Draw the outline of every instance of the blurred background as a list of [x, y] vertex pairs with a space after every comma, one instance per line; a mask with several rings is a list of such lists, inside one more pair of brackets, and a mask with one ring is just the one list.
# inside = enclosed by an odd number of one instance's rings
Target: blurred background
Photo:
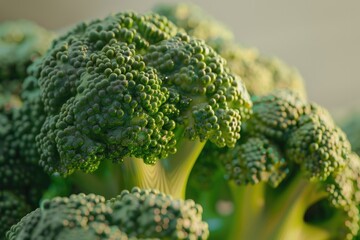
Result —
[[[238, 42], [244, 45], [257, 47], [264, 54], [270, 56], [277, 56], [290, 65], [296, 67], [304, 77], [309, 98], [330, 110], [334, 117], [340, 119], [349, 112], [355, 110], [360, 110], [360, 79], [359, 75], [360, 67], [360, 0], [319, 0], [315, 1], [307, 0], [299, 1], [277, 0], [260, 0], [256, 1], [250, 0], [233, 1], [227, 0], [216, 1], [198, 0], [191, 2], [198, 5], [215, 18], [230, 28], [234, 33]], [[26, 1], [20, 0], [0, 0], [0, 21], [12, 20], [21, 18], [31, 20], [46, 28], [56, 31], [61, 31], [83, 20], [101, 17], [120, 11], [131, 10], [142, 12], [150, 11], [153, 6], [162, 1], [150, 0], [145, 1], [127, 0], [63, 0], [59, 1], [37, 0]], [[166, 1], [166, 3], [191, 1]]]

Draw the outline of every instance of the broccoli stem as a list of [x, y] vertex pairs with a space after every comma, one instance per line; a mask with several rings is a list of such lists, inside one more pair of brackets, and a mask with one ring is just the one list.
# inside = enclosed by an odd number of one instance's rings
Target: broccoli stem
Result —
[[124, 178], [125, 187], [129, 189], [135, 186], [142, 188], [148, 188], [157, 189], [162, 192], [169, 194], [176, 198], [184, 199], [185, 197], [186, 186], [191, 170], [204, 146], [206, 141], [202, 142], [198, 140], [193, 141], [185, 139], [183, 139], [178, 144], [176, 153], [164, 159], [159, 160], [155, 165], [149, 165], [145, 164], [142, 159], [132, 158], [125, 159], [123, 164], [121, 166]]
[[112, 198], [118, 195], [124, 188], [122, 181], [122, 175], [120, 166], [118, 164], [114, 164], [109, 161], [106, 161], [100, 164], [100, 168], [93, 173], [85, 173], [80, 171], [76, 172], [69, 177], [71, 182], [79, 192], [88, 193], [93, 193], [101, 195], [108, 199]]
[[[266, 183], [249, 186], [239, 187], [232, 184], [231, 189], [234, 198], [235, 208], [233, 225], [229, 239], [261, 239], [268, 240], [291, 239], [329, 239], [329, 232], [320, 228], [311, 226], [304, 221], [304, 216], [308, 208], [313, 204], [326, 196], [326, 193], [319, 190], [319, 185], [315, 182], [310, 182], [300, 174], [293, 177], [284, 190], [272, 189], [267, 189]], [[274, 197], [269, 197], [267, 191], [273, 191]]]

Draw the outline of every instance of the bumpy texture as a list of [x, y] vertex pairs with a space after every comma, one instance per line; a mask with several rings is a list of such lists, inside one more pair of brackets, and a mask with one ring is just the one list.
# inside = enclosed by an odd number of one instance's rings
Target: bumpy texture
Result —
[[144, 239], [154, 238], [161, 239], [207, 239], [209, 234], [207, 223], [202, 221], [202, 207], [191, 200], [174, 200], [170, 195], [166, 195], [157, 191], [151, 190], [142, 190], [138, 188], [133, 188], [131, 192], [127, 191], [123, 191], [119, 196], [109, 201], [109, 204], [113, 210], [113, 223], [117, 226], [130, 237], [134, 237]]
[[301, 98], [306, 99], [306, 94], [303, 80], [297, 70], [288, 66], [279, 59], [262, 56], [256, 49], [243, 47], [235, 43], [233, 35], [227, 28], [207, 14], [201, 9], [195, 5], [182, 3], [178, 4], [161, 4], [155, 7], [154, 11], [168, 18], [179, 27], [185, 29], [186, 32], [193, 36], [203, 40], [217, 51], [221, 56], [225, 58], [232, 72], [240, 76], [243, 80], [248, 90], [251, 95], [264, 95], [275, 89], [288, 89], [298, 93]]
[[310, 106], [311, 110], [308, 114], [301, 116], [297, 129], [291, 133], [287, 142], [286, 149], [287, 155], [290, 160], [302, 165], [306, 169], [308, 177], [316, 179], [325, 180], [331, 173], [339, 170], [346, 166], [348, 159], [348, 155], [351, 148], [346, 136], [332, 121], [325, 110], [323, 110], [318, 106]]
[[112, 209], [106, 206], [104, 197], [91, 194], [89, 195], [80, 194], [78, 195], [73, 195], [68, 198], [62, 198], [58, 197], [51, 200], [47, 200], [43, 202], [41, 208], [34, 211], [22, 219], [18, 224], [13, 226], [7, 234], [7, 239], [12, 240], [19, 239], [39, 239], [37, 240], [46, 239], [52, 240], [59, 239], [92, 239], [96, 240], [123, 239], [127, 239], [126, 235], [121, 233], [118, 228], [112, 228], [110, 225]]
[[[4, 227], [0, 232], [0, 238], [4, 235], [5, 231], [19, 220], [28, 212], [37, 207], [44, 190], [48, 187], [50, 181], [49, 177], [37, 163], [40, 158], [35, 145], [35, 136], [39, 131], [44, 118], [39, 94], [32, 90], [31, 83], [24, 92], [27, 100], [22, 107], [6, 109], [0, 107], [0, 122], [1, 126], [0, 135], [0, 196], [0, 205], [5, 208], [1, 210], [2, 215], [0, 220], [5, 222], [0, 225]], [[10, 195], [14, 204], [9, 204]]]
[[254, 136], [242, 141], [232, 150], [222, 156], [226, 172], [225, 176], [227, 180], [233, 180], [238, 185], [250, 185], [262, 182], [266, 182], [273, 187], [277, 187], [282, 180], [286, 177], [289, 172], [289, 169], [285, 160], [277, 146], [264, 137], [260, 136]]
[[344, 230], [339, 227], [338, 231], [342, 231], [344, 236], [346, 236], [346, 239], [353, 239], [354, 235], [360, 236], [359, 232], [360, 228], [359, 224], [360, 222], [360, 157], [355, 153], [351, 153], [349, 156], [348, 166], [342, 171], [333, 174], [326, 184], [326, 190], [329, 194], [329, 200], [333, 206], [337, 208], [342, 210], [341, 214], [343, 215], [344, 222], [340, 222], [339, 226], [344, 223], [348, 228]]
[[6, 236], [8, 240], [40, 240], [44, 239], [49, 240], [72, 239], [105, 240], [150, 239], [207, 239], [208, 235], [208, 227], [206, 223], [201, 221], [202, 208], [191, 200], [174, 200], [169, 196], [154, 190], [141, 190], [138, 188], [133, 188], [130, 192], [125, 190], [117, 197], [106, 202], [104, 198], [100, 196], [92, 194], [86, 195], [82, 194], [72, 195], [69, 198], [65, 197], [57, 197], [51, 200], [47, 200], [42, 203], [41, 207], [26, 216], [17, 224], [11, 227]]
[[[28, 121], [27, 116], [20, 113], [21, 109], [13, 109], [5, 110], [0, 106], [0, 182], [0, 219], [1, 225], [0, 234], [0, 238], [4, 236], [6, 230], [18, 221], [27, 213], [37, 206], [42, 193], [49, 183], [49, 179], [40, 166], [31, 158], [26, 155], [32, 153], [35, 157], [34, 146], [35, 135], [15, 127], [25, 127], [32, 123]], [[22, 147], [27, 147], [26, 140], [33, 144], [33, 151]], [[28, 133], [33, 139], [23, 139]], [[20, 120], [22, 120], [22, 125], [18, 125]], [[20, 135], [15, 134], [20, 132]], [[37, 157], [36, 161], [40, 160]]]
[[[319, 106], [302, 101], [289, 91], [282, 91], [278, 90], [266, 96], [258, 97], [254, 100], [254, 114], [247, 124], [242, 133], [243, 137], [238, 141], [236, 147], [228, 150], [220, 155], [223, 160], [227, 178], [242, 186], [264, 183], [271, 186], [271, 190], [267, 190], [267, 194], [281, 195], [284, 188], [291, 186], [291, 182], [300, 179], [308, 182], [308, 186], [316, 186], [316, 191], [319, 199], [323, 199], [325, 211], [336, 212], [335, 223], [329, 226], [336, 227], [336, 236], [341, 239], [350, 239], [357, 234], [359, 227], [360, 181], [359, 174], [360, 158], [351, 152], [350, 145], [345, 135], [334, 123], [329, 113]], [[319, 215], [314, 206], [306, 214], [310, 215], [315, 212], [312, 217]]]
[[37, 140], [38, 148], [41, 153], [40, 163], [48, 172], [58, 172], [63, 175], [67, 175], [78, 169], [87, 172], [93, 172], [104, 158], [118, 163], [125, 157], [133, 157], [142, 158], [145, 163], [152, 164], [168, 155], [176, 152], [176, 137], [183, 138], [174, 134], [181, 132], [189, 139], [210, 140], [220, 147], [234, 145], [239, 136], [241, 120], [247, 118], [251, 104], [246, 91], [240, 79], [230, 74], [223, 59], [201, 41], [193, 39], [180, 31], [166, 19], [155, 14], [143, 15], [132, 13], [120, 13], [102, 20], [98, 20], [85, 24], [81, 24], [64, 36], [56, 40], [53, 47], [43, 59], [38, 72], [32, 75], [39, 80], [46, 118]]
[[248, 131], [252, 131], [256, 133], [260, 133], [270, 138], [276, 139], [280, 141], [285, 139], [290, 131], [293, 130], [300, 118], [306, 112], [305, 102], [299, 98], [297, 94], [291, 92], [286, 90], [275, 90], [267, 95], [259, 97], [255, 96], [252, 99], [254, 103], [253, 114], [247, 125]]
[[153, 11], [161, 15], [165, 16], [179, 27], [184, 29], [186, 31], [191, 35], [203, 40], [207, 41], [215, 41], [219, 39], [224, 40], [231, 41], [234, 37], [232, 32], [224, 25], [218, 22], [218, 21], [207, 14], [199, 7], [195, 5], [182, 3], [177, 3], [175, 4], [160, 4], [154, 7]]
[[11, 226], [15, 224], [24, 216], [29, 212], [31, 211], [31, 207], [28, 205], [26, 203], [22, 198], [13, 193], [9, 191], [5, 191], [1, 190], [0, 193], [0, 210], [1, 214], [0, 221], [0, 237], [3, 238], [7, 230], [9, 230]]
[[19, 20], [15, 21], [11, 21], [0, 23], [0, 105], [5, 104], [20, 105], [20, 101], [19, 97], [21, 89], [22, 80], [26, 77], [26, 68], [37, 58], [46, 52], [47, 49], [50, 45], [54, 35], [34, 23], [24, 20]]

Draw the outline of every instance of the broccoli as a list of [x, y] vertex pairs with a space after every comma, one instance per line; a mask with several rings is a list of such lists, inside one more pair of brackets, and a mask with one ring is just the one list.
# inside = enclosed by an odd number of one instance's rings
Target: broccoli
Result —
[[[0, 210], [1, 214], [0, 223], [0, 238], [3, 238], [6, 231], [26, 214], [37, 207], [43, 193], [47, 188], [49, 184], [49, 177], [38, 164], [39, 156], [36, 149], [35, 141], [35, 137], [40, 130], [41, 125], [44, 120], [42, 109], [36, 107], [41, 102], [37, 82], [30, 78], [26, 78], [26, 67], [40, 57], [46, 50], [49, 45], [53, 35], [40, 27], [28, 21], [3, 22], [0, 26], [0, 137]], [[31, 67], [28, 72], [36, 71], [34, 67]], [[26, 101], [23, 105], [21, 101]], [[19, 90], [23, 87], [23, 91]]]
[[27, 68], [35, 59], [44, 54], [50, 45], [53, 38], [54, 34], [44, 29], [32, 22], [25, 20], [19, 20], [15, 21], [8, 21], [0, 24], [0, 105], [5, 105], [17, 106], [21, 105], [21, 100], [19, 97], [21, 90], [21, 84], [27, 75], [26, 70]]
[[140, 14], [129, 12], [118, 13], [99, 20], [81, 23], [55, 40], [48, 51], [16, 69], [24, 69], [31, 62], [25, 75], [21, 75], [22, 91], [18, 92], [20, 105], [0, 102], [0, 238], [13, 239], [208, 239], [355, 239], [359, 237], [360, 175], [360, 158], [351, 148], [346, 136], [336, 125], [327, 111], [316, 104], [307, 102], [301, 75], [278, 60], [264, 57], [254, 49], [241, 47], [235, 43], [231, 32], [195, 7], [181, 6], [157, 8], [158, 13]]
[[6, 240], [11, 240], [34, 239], [39, 240], [44, 239], [48, 240], [57, 239], [102, 239], [107, 240], [112, 239], [117, 240], [124, 239], [207, 239], [208, 235], [208, 225], [201, 219], [202, 207], [191, 200], [178, 200], [174, 199], [170, 196], [154, 190], [144, 190], [135, 187], [130, 191], [124, 190], [115, 198], [105, 201], [105, 198], [99, 195], [91, 194], [87, 195], [83, 194], [72, 195], [69, 197], [57, 197], [50, 200], [46, 200], [42, 202], [41, 207], [35, 210], [26, 216], [9, 230], [6, 235]]
[[184, 197], [186, 182], [192, 166], [208, 139], [219, 147], [234, 146], [239, 137], [241, 122], [248, 118], [251, 105], [246, 89], [238, 77], [230, 73], [223, 59], [202, 41], [189, 37], [165, 18], [155, 14], [141, 15], [129, 12], [116, 14], [103, 19], [80, 24], [68, 33], [56, 39], [31, 76], [39, 82], [45, 120], [36, 139], [37, 147], [40, 154], [39, 164], [48, 172], [66, 176], [78, 171], [89, 173], [94, 172], [102, 162], [109, 161], [116, 163], [122, 162], [123, 184], [127, 188], [134, 186], [157, 188], [167, 193]]
[[279, 59], [266, 57], [260, 54], [257, 49], [243, 47], [236, 43], [233, 35], [229, 29], [208, 15], [201, 9], [195, 5], [180, 3], [175, 4], [160, 4], [154, 8], [154, 12], [167, 17], [179, 27], [184, 29], [189, 35], [197, 37], [203, 40], [217, 51], [221, 56], [225, 58], [232, 72], [240, 76], [243, 80], [248, 90], [251, 95], [264, 95], [275, 89], [289, 89], [299, 94], [302, 98], [306, 98], [305, 86], [302, 78], [298, 72], [294, 69], [289, 67]]
[[360, 180], [360, 159], [356, 154], [351, 152], [350, 145], [345, 135], [334, 123], [329, 113], [318, 105], [307, 103], [290, 91], [278, 90], [267, 95], [259, 97], [253, 96], [253, 115], [246, 123], [241, 133], [242, 137], [234, 148], [216, 149], [209, 143], [201, 154], [197, 163], [216, 162], [223, 167], [225, 180], [227, 178], [235, 209], [232, 220], [233, 226], [229, 233], [229, 239], [352, 239], [359, 232]]
[[3, 110], [0, 109], [0, 121], [1, 125], [0, 138], [0, 211], [2, 215], [0, 219], [1, 226], [0, 231], [0, 238], [4, 235], [6, 230], [23, 217], [25, 214], [38, 206], [38, 202], [42, 196], [43, 192], [47, 188], [49, 177], [37, 163], [24, 156], [25, 152], [31, 156], [31, 152], [23, 144], [25, 142], [22, 135], [19, 136], [15, 134], [23, 129], [15, 129], [18, 118], [26, 117], [25, 112], [19, 109]]

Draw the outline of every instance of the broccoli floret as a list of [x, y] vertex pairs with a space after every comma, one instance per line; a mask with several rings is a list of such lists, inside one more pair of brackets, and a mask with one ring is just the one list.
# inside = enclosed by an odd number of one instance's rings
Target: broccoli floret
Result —
[[254, 116], [250, 118], [241, 132], [242, 136], [234, 148], [229, 148], [218, 150], [210, 145], [206, 146], [199, 158], [198, 163], [209, 162], [209, 156], [214, 157], [213, 162], [220, 158], [225, 172], [224, 177], [229, 180], [230, 189], [233, 195], [234, 211], [232, 221], [234, 225], [232, 230], [227, 230], [230, 239], [350, 239], [357, 235], [359, 228], [360, 184], [360, 158], [351, 152], [350, 146], [344, 134], [334, 123], [329, 113], [319, 106], [298, 100], [291, 92], [278, 90], [266, 96], [260, 97], [254, 97]]
[[202, 39], [217, 51], [221, 56], [225, 58], [232, 72], [240, 76], [243, 80], [248, 90], [251, 95], [264, 95], [275, 89], [288, 89], [298, 93], [301, 98], [306, 98], [306, 94], [303, 80], [299, 73], [294, 69], [288, 66], [279, 59], [266, 57], [260, 54], [257, 49], [244, 47], [236, 44], [231, 33], [227, 28], [204, 12], [205, 11], [194, 5], [181, 3], [179, 4], [160, 4], [154, 8], [154, 11], [168, 18], [179, 27], [184, 29], [189, 35]]
[[253, 114], [251, 118], [247, 123], [247, 131], [252, 131], [256, 133], [260, 133], [270, 138], [276, 139], [280, 141], [287, 137], [288, 133], [297, 125], [300, 117], [307, 109], [304, 101], [299, 98], [297, 94], [293, 94], [289, 91], [285, 90], [278, 90], [261, 97], [255, 96], [252, 98], [254, 103], [253, 110]]
[[[234, 146], [240, 135], [241, 122], [249, 117], [251, 103], [245, 87], [238, 77], [230, 74], [224, 60], [202, 41], [190, 37], [182, 32], [165, 18], [155, 14], [140, 15], [133, 13], [119, 13], [103, 19], [81, 24], [67, 34], [55, 40], [53, 46], [42, 59], [32, 77], [38, 79], [46, 119], [36, 140], [40, 156], [40, 164], [48, 172], [56, 172], [66, 176], [78, 170], [88, 173], [96, 170], [101, 162], [110, 161], [116, 163], [124, 161], [123, 168], [124, 176], [127, 187], [134, 185], [154, 188], [164, 184], [161, 190], [177, 194], [184, 194], [187, 177], [194, 162], [208, 139], [219, 147]], [[162, 178], [165, 169], [168, 178], [175, 174], [183, 178], [179, 186], [173, 187], [179, 183], [158, 183], [141, 170], [150, 172], [154, 178]], [[149, 167], [145, 167], [134, 158], [141, 158]], [[153, 174], [156, 163], [160, 165], [158, 174]], [[138, 181], [133, 183], [127, 179]]]
[[5, 232], [8, 228], [19, 220], [27, 213], [38, 206], [39, 201], [49, 184], [49, 177], [38, 164], [39, 156], [36, 150], [35, 137], [40, 130], [41, 125], [44, 119], [43, 114], [37, 107], [38, 101], [28, 100], [22, 107], [18, 108], [5, 109], [0, 106], [0, 123], [1, 125], [0, 136], [0, 204], [2, 209], [1, 224], [2, 228], [0, 232], [0, 238], [4, 236]]
[[58, 197], [42, 202], [41, 207], [35, 210], [22, 219], [19, 223], [13, 226], [6, 235], [8, 240], [34, 239], [38, 240], [45, 239], [107, 239], [157, 239], [206, 239], [208, 235], [208, 231], [207, 224], [201, 220], [202, 208], [191, 200], [175, 200], [171, 197], [155, 190], [142, 190], [138, 188], [133, 188], [130, 192], [125, 190], [117, 197], [107, 201], [102, 196], [91, 194], [87, 195], [83, 194], [73, 195], [69, 197]]
[[23, 20], [19, 20], [15, 21], [8, 21], [0, 24], [0, 101], [0, 105], [6, 105], [17, 106], [21, 105], [21, 101], [19, 97], [21, 90], [21, 85], [26, 76], [26, 69], [34, 60], [46, 52], [47, 48], [49, 47], [54, 36], [52, 33], [29, 21]]
[[15, 194], [10, 191], [6, 191], [1, 190], [0, 193], [0, 210], [1, 214], [0, 223], [0, 236], [2, 239], [5, 235], [6, 231], [10, 229], [11, 226], [15, 224], [24, 216], [32, 210], [32, 209], [25, 201], [22, 197], [17, 194]]
[[184, 29], [188, 34], [204, 40], [207, 42], [215, 41], [219, 39], [228, 41], [232, 41], [234, 38], [232, 31], [212, 17], [206, 13], [199, 7], [193, 4], [187, 3], [177, 3], [173, 4], [162, 4], [156, 5], [153, 9], [153, 11], [161, 15], [166, 17], [176, 25], [179, 27]]

